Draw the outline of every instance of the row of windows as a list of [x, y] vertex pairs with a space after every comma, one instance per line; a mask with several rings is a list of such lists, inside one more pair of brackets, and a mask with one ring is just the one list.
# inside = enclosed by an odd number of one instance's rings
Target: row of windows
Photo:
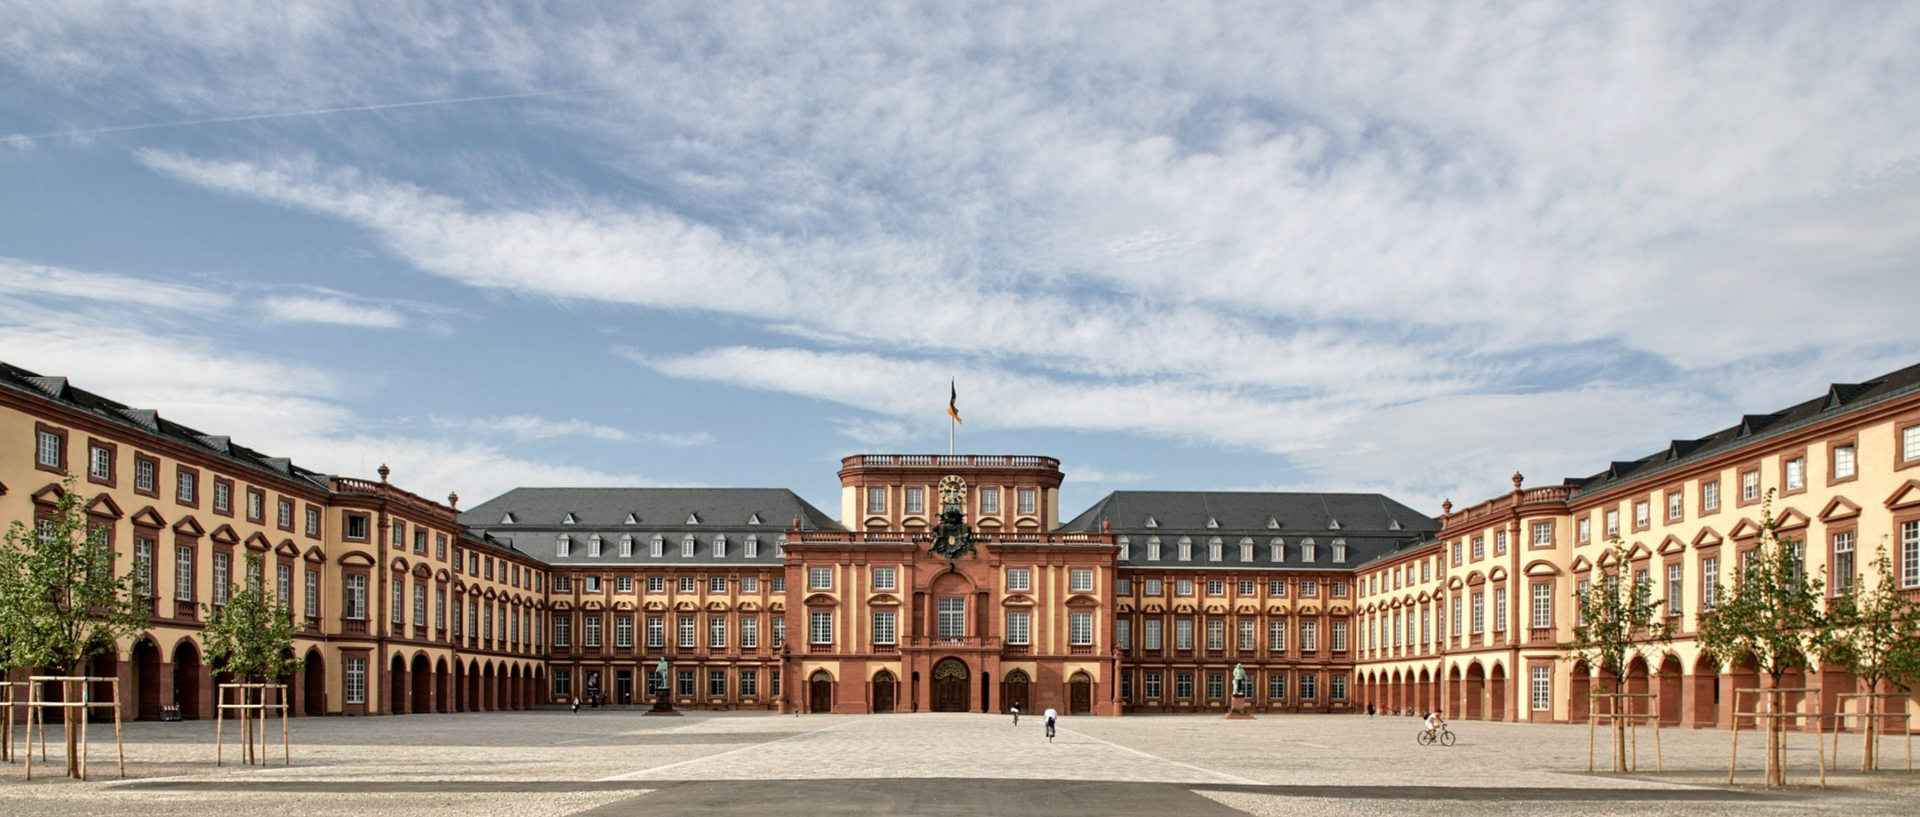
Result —
[[[1289, 631], [1297, 628], [1299, 649], [1307, 654], [1320, 650], [1320, 621], [1305, 620], [1293, 624], [1284, 619], [1269, 619], [1265, 625], [1266, 649], [1271, 652], [1287, 651]], [[1141, 648], [1150, 651], [1162, 650], [1165, 621], [1160, 618], [1146, 618], [1141, 623]], [[1237, 650], [1245, 651], [1256, 650], [1261, 628], [1256, 620], [1239, 620], [1235, 629]], [[1173, 647], [1177, 650], [1193, 650], [1195, 642], [1195, 621], [1187, 617], [1173, 620]], [[1204, 629], [1207, 650], [1225, 650], [1227, 634], [1226, 622], [1218, 618], [1205, 621]], [[1348, 650], [1348, 622], [1343, 620], [1328, 621], [1329, 647], [1332, 651], [1341, 652]], [[1116, 622], [1115, 638], [1118, 647], [1123, 651], [1132, 649], [1133, 619], [1122, 618]]]
[[[1307, 563], [1317, 562], [1321, 547], [1309, 536], [1296, 545], [1300, 561]], [[1287, 543], [1281, 538], [1275, 537], [1267, 543], [1268, 562], [1285, 562]], [[1251, 537], [1244, 537], [1238, 543], [1239, 561], [1244, 563], [1256, 561], [1256, 543]], [[1348, 559], [1348, 545], [1344, 539], [1336, 538], [1330, 544], [1331, 563], [1345, 564]], [[1219, 562], [1224, 560], [1225, 542], [1219, 537], [1211, 537], [1207, 543], [1207, 561]], [[1175, 541], [1176, 561], [1193, 561], [1193, 541], [1184, 536]], [[1146, 560], [1161, 561], [1164, 554], [1160, 537], [1150, 537], [1146, 542]], [[1120, 561], [1130, 561], [1133, 557], [1131, 537], [1121, 536], [1117, 540]]]
[[[743, 698], [757, 698], [760, 693], [760, 671], [755, 669], [739, 669], [737, 680], [738, 695]], [[729, 674], [726, 670], [707, 670], [707, 696], [714, 698], [728, 697]], [[553, 695], [566, 700], [574, 696], [572, 669], [555, 669], [553, 673]], [[695, 693], [695, 670], [679, 670], [676, 674], [676, 694], [680, 697], [693, 697]], [[768, 696], [778, 697], [780, 693], [780, 672], [769, 670], [768, 675]], [[645, 673], [649, 695], [656, 694], [656, 682], [651, 672]], [[591, 694], [600, 690], [587, 688], [584, 693]]]
[[[1164, 595], [1166, 582], [1158, 577], [1139, 580], [1143, 597], [1155, 597]], [[1172, 580], [1174, 596], [1193, 596], [1202, 583], [1193, 579], [1181, 578]], [[1299, 596], [1311, 598], [1320, 596], [1321, 581], [1317, 579], [1299, 579], [1298, 584]], [[1275, 579], [1264, 582], [1268, 597], [1287, 597], [1290, 580]], [[1234, 581], [1234, 587], [1239, 597], [1254, 597], [1261, 583], [1248, 579]], [[1207, 596], [1225, 596], [1228, 584], [1225, 579], [1204, 579], [1204, 587]], [[1328, 581], [1327, 586], [1329, 595], [1336, 598], [1345, 598], [1348, 592], [1348, 584], [1344, 581]], [[1133, 593], [1134, 580], [1130, 578], [1117, 579], [1116, 591], [1118, 595], [1127, 596]]]
[[[1319, 700], [1319, 675], [1302, 673], [1294, 678], [1293, 690], [1297, 695], [1291, 699], [1306, 702]], [[1165, 699], [1164, 676], [1160, 671], [1141, 672], [1143, 700], [1154, 701]], [[1272, 701], [1289, 700], [1289, 674], [1281, 671], [1267, 672], [1267, 700]], [[1188, 672], [1172, 673], [1174, 700], [1189, 700], [1195, 697], [1195, 674]], [[1227, 693], [1227, 675], [1223, 673], [1209, 673], [1204, 676], [1206, 700], [1224, 700]], [[1348, 677], [1342, 673], [1326, 678], [1329, 701], [1346, 701], [1348, 693]], [[1121, 694], [1123, 700], [1136, 700], [1132, 687], [1133, 673], [1121, 673]], [[1249, 672], [1248, 685], [1258, 689], [1257, 672]], [[1252, 689], [1244, 690], [1251, 698]]]
[[[689, 594], [697, 592], [702, 582], [710, 594], [725, 594], [729, 592], [730, 578], [723, 576], [705, 577], [704, 582], [694, 576], [679, 576], [675, 584], [677, 592]], [[590, 595], [602, 593], [609, 585], [602, 576], [579, 576], [582, 593]], [[667, 592], [667, 576], [649, 575], [643, 577], [647, 593], [654, 594]], [[618, 576], [613, 578], [611, 585], [615, 593], [633, 593], [636, 585], [636, 576]], [[748, 576], [738, 579], [740, 593], [753, 594], [761, 592], [761, 578]], [[572, 593], [575, 576], [559, 575], [553, 578], [554, 591], [562, 593]], [[786, 579], [782, 576], [769, 579], [770, 593], [786, 593]]]
[[[1000, 513], [1000, 489], [996, 487], [985, 487], [975, 490], [979, 505], [978, 512], [983, 515], [994, 515]], [[880, 486], [871, 486], [867, 488], [866, 512], [871, 514], [886, 513], [890, 489]], [[904, 513], [926, 513], [925, 489], [920, 487], [909, 487], [904, 489]], [[1021, 488], [1016, 491], [1017, 514], [1035, 514], [1037, 510], [1037, 490], [1032, 488]]]
[[[604, 552], [602, 536], [593, 533], [586, 541], [585, 555], [590, 558], [600, 558]], [[573, 555], [573, 536], [563, 533], [556, 540], [556, 557], [565, 558]], [[688, 534], [681, 539], [679, 553], [681, 558], [691, 558], [697, 555], [698, 543], [694, 535]], [[749, 535], [742, 542], [742, 557], [749, 559], [758, 558], [760, 542], [757, 535]], [[618, 557], [626, 558], [634, 556], [635, 539], [631, 534], [623, 534], [617, 542]], [[665, 537], [656, 534], [649, 541], [648, 558], [665, 558]], [[728, 551], [728, 539], [723, 535], [713, 537], [710, 550], [711, 555], [716, 558], [726, 558]], [[784, 557], [783, 537], [774, 541], [773, 556]]]
[[[1362, 578], [1360, 582], [1360, 591], [1362, 596], [1373, 595], [1407, 586], [1413, 586], [1416, 582], [1414, 576], [1417, 567], [1420, 582], [1431, 581], [1433, 573], [1434, 562], [1425, 558], [1415, 563], [1409, 563]], [[1455, 558], [1458, 562], [1459, 543], [1455, 542]]]
[[[730, 618], [718, 615], [706, 616], [706, 646], [711, 649], [726, 649], [729, 645]], [[675, 646], [685, 649], [698, 648], [699, 623], [696, 616], [679, 616], [674, 619]], [[746, 614], [731, 623], [737, 627], [739, 647], [746, 649], [759, 648], [761, 639], [760, 617]], [[592, 649], [601, 647], [605, 615], [588, 614], [581, 616], [581, 647]], [[613, 647], [626, 648], [634, 646], [635, 617], [631, 615], [614, 615], [613, 620]], [[666, 644], [666, 616], [652, 615], [643, 620], [645, 645], [650, 648], [664, 648]], [[575, 617], [559, 613], [552, 620], [554, 648], [571, 648]], [[769, 629], [771, 645], [777, 647], [784, 643], [786, 634], [785, 617], [770, 618]]]

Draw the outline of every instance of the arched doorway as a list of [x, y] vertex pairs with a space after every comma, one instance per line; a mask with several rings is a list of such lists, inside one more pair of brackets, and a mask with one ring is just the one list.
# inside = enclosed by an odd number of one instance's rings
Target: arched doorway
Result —
[[161, 716], [161, 702], [160, 688], [162, 661], [160, 650], [151, 638], [143, 638], [134, 645], [129, 657], [133, 672], [133, 685], [135, 692], [135, 718], [143, 720], [158, 720]]
[[1484, 711], [1483, 706], [1485, 691], [1485, 681], [1484, 668], [1476, 662], [1468, 666], [1465, 682], [1466, 691], [1465, 698], [1465, 718], [1473, 720], [1479, 720], [1484, 718]]
[[1677, 727], [1681, 725], [1682, 713], [1683, 668], [1677, 656], [1669, 654], [1663, 661], [1660, 667], [1658, 697], [1659, 715], [1660, 725], [1668, 727]]
[[1015, 669], [1005, 677], [1002, 698], [1003, 706], [1010, 711], [1012, 707], [1017, 707], [1023, 711], [1030, 711], [1029, 696], [1030, 677], [1022, 670]]
[[1074, 673], [1069, 682], [1069, 714], [1091, 714], [1092, 691], [1093, 683], [1085, 671]]
[[1466, 709], [1465, 698], [1466, 694], [1460, 667], [1455, 665], [1448, 668], [1445, 716], [1452, 718], [1464, 718], [1464, 713]]
[[896, 680], [890, 672], [883, 670], [874, 676], [872, 696], [872, 712], [877, 713], [889, 713], [894, 711], [895, 705], [895, 698]]
[[435, 711], [442, 714], [449, 714], [453, 712], [455, 695], [453, 681], [445, 658], [436, 659], [434, 671], [434, 686], [437, 699]]
[[452, 662], [449, 699], [451, 703], [453, 712], [467, 712], [470, 706], [470, 701], [465, 668], [457, 658]]
[[933, 670], [932, 691], [932, 710], [938, 712], [968, 712], [969, 672], [965, 663], [955, 658], [946, 658], [938, 662]]
[[1589, 720], [1591, 701], [1591, 670], [1585, 663], [1576, 663], [1571, 666], [1569, 684], [1569, 723], [1583, 723]]
[[1507, 677], [1503, 664], [1495, 663], [1489, 677], [1489, 719], [1495, 721], [1506, 721]]
[[432, 671], [428, 660], [424, 654], [415, 654], [409, 673], [411, 692], [411, 698], [408, 711], [414, 713], [431, 713], [433, 709], [432, 693], [433, 689], [433, 680]]
[[306, 656], [303, 663], [304, 707], [304, 714], [310, 716], [321, 716], [326, 714], [326, 674], [323, 657], [318, 649], [312, 649]]
[[1419, 673], [1417, 685], [1418, 692], [1417, 697], [1418, 701], [1417, 708], [1424, 712], [1431, 711], [1438, 708], [1435, 704], [1435, 693], [1433, 677], [1428, 668], [1423, 667]]
[[516, 664], [510, 670], [508, 674], [508, 708], [516, 711], [522, 708], [523, 692], [521, 681], [521, 667]]
[[815, 713], [823, 713], [831, 711], [833, 694], [832, 693], [833, 681], [831, 675], [824, 670], [816, 670], [810, 678], [809, 687], [809, 711]]
[[1690, 682], [1693, 693], [1692, 697], [1691, 726], [1698, 728], [1716, 727], [1719, 722], [1720, 687], [1717, 663], [1707, 655], [1701, 655], [1696, 660]]
[[206, 717], [202, 702], [204, 668], [197, 647], [189, 640], [184, 639], [175, 647], [173, 665], [173, 684], [174, 694], [172, 703], [177, 706], [182, 720], [194, 720]]
[[405, 658], [396, 654], [390, 663], [387, 682], [389, 715], [408, 714], [408, 693]]
[[467, 668], [467, 682], [468, 686], [464, 709], [470, 712], [484, 711], [483, 700], [483, 676], [479, 663], [475, 661], [469, 664]]

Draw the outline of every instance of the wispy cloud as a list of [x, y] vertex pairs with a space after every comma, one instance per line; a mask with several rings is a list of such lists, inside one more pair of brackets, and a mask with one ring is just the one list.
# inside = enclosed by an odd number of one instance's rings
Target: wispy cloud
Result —
[[351, 303], [341, 298], [297, 296], [274, 296], [263, 299], [261, 305], [269, 317], [275, 320], [298, 323], [328, 324], [354, 327], [391, 329], [403, 327], [407, 321], [401, 313], [391, 308]]
[[80, 270], [39, 264], [19, 259], [0, 257], [0, 293], [19, 297], [54, 298], [117, 303], [187, 312], [225, 309], [233, 303], [228, 296], [202, 287], [106, 272]]
[[711, 444], [713, 435], [703, 432], [679, 433], [626, 430], [578, 419], [557, 420], [530, 415], [515, 415], [502, 417], [457, 419], [435, 418], [435, 425], [446, 428], [510, 436], [522, 441], [534, 441], [573, 437], [613, 442], [636, 442], [678, 447], [690, 447]]

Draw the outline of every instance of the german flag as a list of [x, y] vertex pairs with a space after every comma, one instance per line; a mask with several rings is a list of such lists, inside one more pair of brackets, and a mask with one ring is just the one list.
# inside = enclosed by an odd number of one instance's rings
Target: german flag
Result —
[[950, 380], [950, 400], [949, 407], [947, 412], [955, 422], [963, 424], [963, 421], [957, 411], [957, 388], [952, 380]]

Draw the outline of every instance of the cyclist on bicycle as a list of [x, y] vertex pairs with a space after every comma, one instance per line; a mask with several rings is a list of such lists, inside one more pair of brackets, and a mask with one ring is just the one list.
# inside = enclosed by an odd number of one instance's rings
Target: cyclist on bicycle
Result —
[[1427, 733], [1430, 739], [1438, 739], [1440, 730], [1444, 727], [1445, 722], [1439, 711], [1430, 711], [1425, 718], [1425, 722], [1428, 728]]
[[1055, 736], [1058, 714], [1056, 709], [1050, 707], [1044, 711], [1043, 716], [1045, 724], [1045, 734], [1050, 743]]

